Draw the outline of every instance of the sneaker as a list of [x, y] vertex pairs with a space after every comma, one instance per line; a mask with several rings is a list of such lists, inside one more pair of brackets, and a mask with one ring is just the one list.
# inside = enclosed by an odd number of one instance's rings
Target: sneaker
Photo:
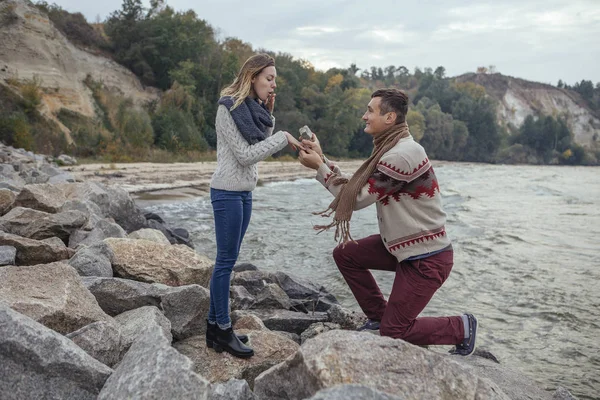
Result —
[[374, 330], [379, 330], [380, 328], [380, 321], [379, 321], [368, 319], [365, 323], [365, 324], [358, 328], [357, 331]]
[[472, 355], [475, 350], [476, 346], [476, 341], [477, 329], [478, 323], [476, 318], [471, 314], [464, 314], [467, 316], [469, 323], [469, 337], [464, 339], [462, 343], [455, 346], [455, 348], [449, 351], [451, 355], [452, 354], [466, 356]]

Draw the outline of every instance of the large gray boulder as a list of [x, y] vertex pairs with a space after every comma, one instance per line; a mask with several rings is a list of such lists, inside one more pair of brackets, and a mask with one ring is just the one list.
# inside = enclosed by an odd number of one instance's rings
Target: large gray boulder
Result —
[[0, 303], [0, 397], [4, 400], [39, 399], [63, 399], [68, 400], [95, 399], [112, 371], [111, 369], [93, 358], [67, 338]]
[[291, 332], [299, 335], [307, 329], [313, 324], [320, 322], [328, 322], [328, 318], [327, 314], [323, 312], [307, 313], [296, 312], [287, 310], [252, 310], [251, 312], [259, 317], [269, 330]]
[[211, 385], [210, 392], [207, 400], [256, 400], [255, 396], [247, 382], [245, 380], [231, 379], [224, 383], [215, 384]]
[[70, 339], [77, 345], [95, 359], [110, 367], [114, 366], [121, 358], [122, 349], [121, 333], [118, 326], [115, 322], [98, 321], [84, 327], [74, 332], [67, 334], [66, 337]]
[[90, 231], [96, 226], [97, 222], [104, 218], [102, 211], [99, 206], [91, 201], [73, 200], [67, 200], [61, 208], [61, 212], [70, 211], [78, 211], [82, 212], [88, 216], [88, 220], [86, 224], [82, 228], [83, 230]]
[[155, 323], [151, 323], [139, 333], [139, 336], [125, 355], [117, 368], [107, 381], [98, 398], [100, 400], [127, 399], [147, 399], [151, 400], [180, 399], [206, 400], [210, 389], [209, 384], [205, 379], [193, 372], [193, 365], [191, 361], [171, 347], [170, 340], [164, 333], [164, 329]]
[[68, 200], [75, 200], [85, 202], [91, 202], [97, 205], [101, 212], [101, 217], [106, 217], [110, 216], [110, 200], [109, 195], [105, 189], [101, 184], [93, 182], [80, 183], [64, 184], [58, 185]]
[[400, 340], [378, 336], [362, 332], [338, 331], [330, 331], [307, 341], [294, 356], [265, 372], [255, 379], [254, 393], [262, 400], [273, 399], [304, 399], [316, 394], [319, 390], [341, 384], [361, 384], [380, 391], [406, 399], [439, 399], [452, 400], [475, 399], [510, 399], [498, 386], [489, 381], [474, 374], [453, 361], [449, 357], [423, 349]]
[[110, 248], [105, 243], [101, 242], [91, 246], [80, 248], [68, 262], [81, 276], [112, 277], [113, 273], [111, 260], [113, 259], [114, 254]]
[[3, 215], [7, 213], [12, 207], [16, 199], [16, 196], [13, 191], [12, 191], [8, 189], [0, 189], [0, 215]]
[[315, 337], [326, 332], [333, 330], [337, 330], [341, 329], [341, 326], [337, 324], [329, 322], [321, 322], [313, 324], [300, 335], [301, 343], [303, 343], [310, 339]]
[[292, 307], [291, 301], [287, 294], [276, 284], [266, 284], [257, 294], [253, 303], [250, 308], [255, 309], [282, 309], [287, 310]]
[[162, 314], [158, 308], [151, 306], [146, 306], [119, 314], [115, 317], [115, 321], [120, 325], [120, 329], [122, 336], [122, 345], [125, 352], [131, 346], [140, 335], [143, 332], [149, 327], [154, 325], [158, 326], [163, 330], [164, 336], [170, 344], [172, 342], [171, 325], [169, 320]]
[[146, 227], [147, 223], [143, 213], [139, 207], [135, 203], [127, 191], [119, 187], [106, 187], [105, 189], [109, 197], [109, 211], [108, 215], [112, 218], [127, 232], [132, 232]]
[[0, 232], [0, 245], [15, 247], [17, 249], [16, 260], [16, 265], [31, 265], [47, 263], [68, 259], [74, 255], [74, 251], [64, 246], [64, 244], [58, 245], [39, 240], [24, 238], [20, 236], [9, 234], [4, 232]]
[[66, 263], [57, 262], [50, 264], [17, 267], [13, 266], [0, 268], [0, 300], [15, 310], [60, 333], [65, 334], [75, 331], [91, 323], [98, 321], [111, 321], [110, 317], [102, 311], [93, 295], [84, 286], [75, 270]]
[[130, 233], [127, 237], [131, 239], [143, 239], [155, 242], [161, 244], [167, 245], [171, 244], [167, 238], [164, 233], [156, 229], [145, 228]]
[[248, 345], [253, 348], [255, 353], [253, 357], [245, 359], [235, 357], [226, 352], [218, 353], [207, 348], [204, 335], [200, 336], [193, 336], [182, 341], [177, 342], [173, 345], [178, 351], [191, 359], [194, 364], [194, 371], [213, 383], [225, 382], [233, 378], [246, 380], [252, 388], [255, 379], [259, 374], [286, 359], [297, 351], [298, 344], [287, 338], [269, 331], [253, 331], [241, 329], [235, 333], [248, 334], [249, 340]]
[[34, 209], [50, 213], [57, 213], [66, 201], [65, 195], [59, 186], [51, 184], [31, 184], [24, 187], [15, 200], [14, 206]]
[[231, 285], [237, 285], [245, 287], [247, 291], [251, 294], [255, 296], [259, 294], [266, 286], [268, 284], [276, 283], [274, 275], [269, 273], [256, 270], [246, 270], [239, 272], [235, 272], [231, 280]]
[[171, 288], [164, 290], [161, 299], [161, 304], [164, 314], [171, 323], [171, 330], [175, 340], [181, 340], [194, 335], [203, 335], [206, 329], [206, 319], [208, 315], [210, 303], [210, 294], [208, 290], [201, 286], [197, 285], [188, 285], [184, 286]]
[[121, 226], [109, 219], [100, 219], [91, 231], [80, 230], [71, 235], [68, 244], [70, 248], [76, 248], [83, 245], [88, 246], [96, 244], [107, 238], [124, 238], [128, 235]]
[[16, 256], [17, 251], [15, 247], [11, 246], [0, 246], [0, 266], [13, 265], [15, 264]]
[[119, 278], [95, 277], [84, 277], [82, 280], [87, 289], [94, 295], [100, 306], [108, 315], [115, 316], [124, 312], [147, 306], [151, 306], [160, 307], [161, 297], [163, 290], [155, 285]]
[[82, 227], [87, 221], [87, 216], [83, 213], [79, 211], [67, 211], [54, 214], [22, 207], [16, 207], [0, 218], [0, 230], [16, 235], [37, 240], [41, 240], [52, 237], [58, 237], [65, 243], [71, 234], [76, 230]]
[[164, 245], [141, 239], [120, 239], [110, 238], [105, 241], [114, 252], [113, 269], [116, 274], [121, 277], [149, 283], [161, 283], [171, 286], [179, 286], [193, 284], [199, 284], [207, 289], [211, 277], [213, 264], [211, 260], [184, 245]]
[[291, 299], [300, 301], [308, 311], [327, 311], [333, 305], [339, 304], [337, 300], [324, 286], [312, 282], [306, 279], [279, 271], [273, 274], [275, 281], [289, 297]]

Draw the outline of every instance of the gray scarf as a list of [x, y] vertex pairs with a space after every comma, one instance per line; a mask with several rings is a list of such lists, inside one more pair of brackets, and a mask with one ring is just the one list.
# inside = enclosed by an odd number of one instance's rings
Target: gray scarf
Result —
[[273, 127], [273, 122], [270, 113], [263, 104], [259, 104], [257, 100], [247, 97], [239, 106], [232, 110], [231, 109], [236, 99], [229, 96], [225, 96], [218, 100], [218, 104], [223, 105], [228, 109], [237, 127], [246, 141], [251, 145], [260, 142], [266, 138], [266, 132], [268, 127]]

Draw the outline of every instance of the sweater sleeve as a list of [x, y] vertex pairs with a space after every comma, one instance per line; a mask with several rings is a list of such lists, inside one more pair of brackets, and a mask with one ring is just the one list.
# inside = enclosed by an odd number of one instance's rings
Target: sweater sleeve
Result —
[[273, 125], [272, 127], [267, 127], [266, 132], [266, 136], [269, 137], [273, 135], [275, 124], [275, 116], [273, 115], [271, 115], [271, 117]]
[[287, 144], [287, 139], [284, 132], [280, 131], [260, 142], [250, 145], [243, 137], [226, 107], [220, 105], [217, 112], [216, 124], [217, 138], [223, 138], [239, 163], [244, 166], [249, 166], [265, 159], [269, 156], [284, 148]]

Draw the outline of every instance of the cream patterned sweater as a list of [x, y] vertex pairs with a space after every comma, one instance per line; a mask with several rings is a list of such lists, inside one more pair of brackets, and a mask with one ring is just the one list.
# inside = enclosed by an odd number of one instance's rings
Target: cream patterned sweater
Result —
[[[410, 257], [418, 256], [441, 250], [449, 246], [450, 242], [445, 230], [446, 215], [442, 208], [441, 194], [434, 171], [423, 147], [410, 136], [401, 140], [391, 149], [382, 156], [375, 171], [357, 197], [355, 209], [361, 209], [375, 203], [382, 242], [390, 253], [402, 261]], [[317, 171], [316, 179], [335, 196], [343, 186], [332, 185], [334, 175], [343, 175], [336, 165], [327, 160]]]
[[[224, 105], [219, 105], [215, 124], [217, 136], [217, 166], [212, 176], [210, 188], [232, 191], [252, 191], [256, 186], [258, 179], [257, 163], [262, 160], [282, 149], [287, 145], [287, 139], [283, 130], [273, 134], [273, 127], [267, 130], [267, 139], [252, 145], [245, 140], [236, 125], [229, 111]], [[273, 126], [275, 121], [273, 116]]]

